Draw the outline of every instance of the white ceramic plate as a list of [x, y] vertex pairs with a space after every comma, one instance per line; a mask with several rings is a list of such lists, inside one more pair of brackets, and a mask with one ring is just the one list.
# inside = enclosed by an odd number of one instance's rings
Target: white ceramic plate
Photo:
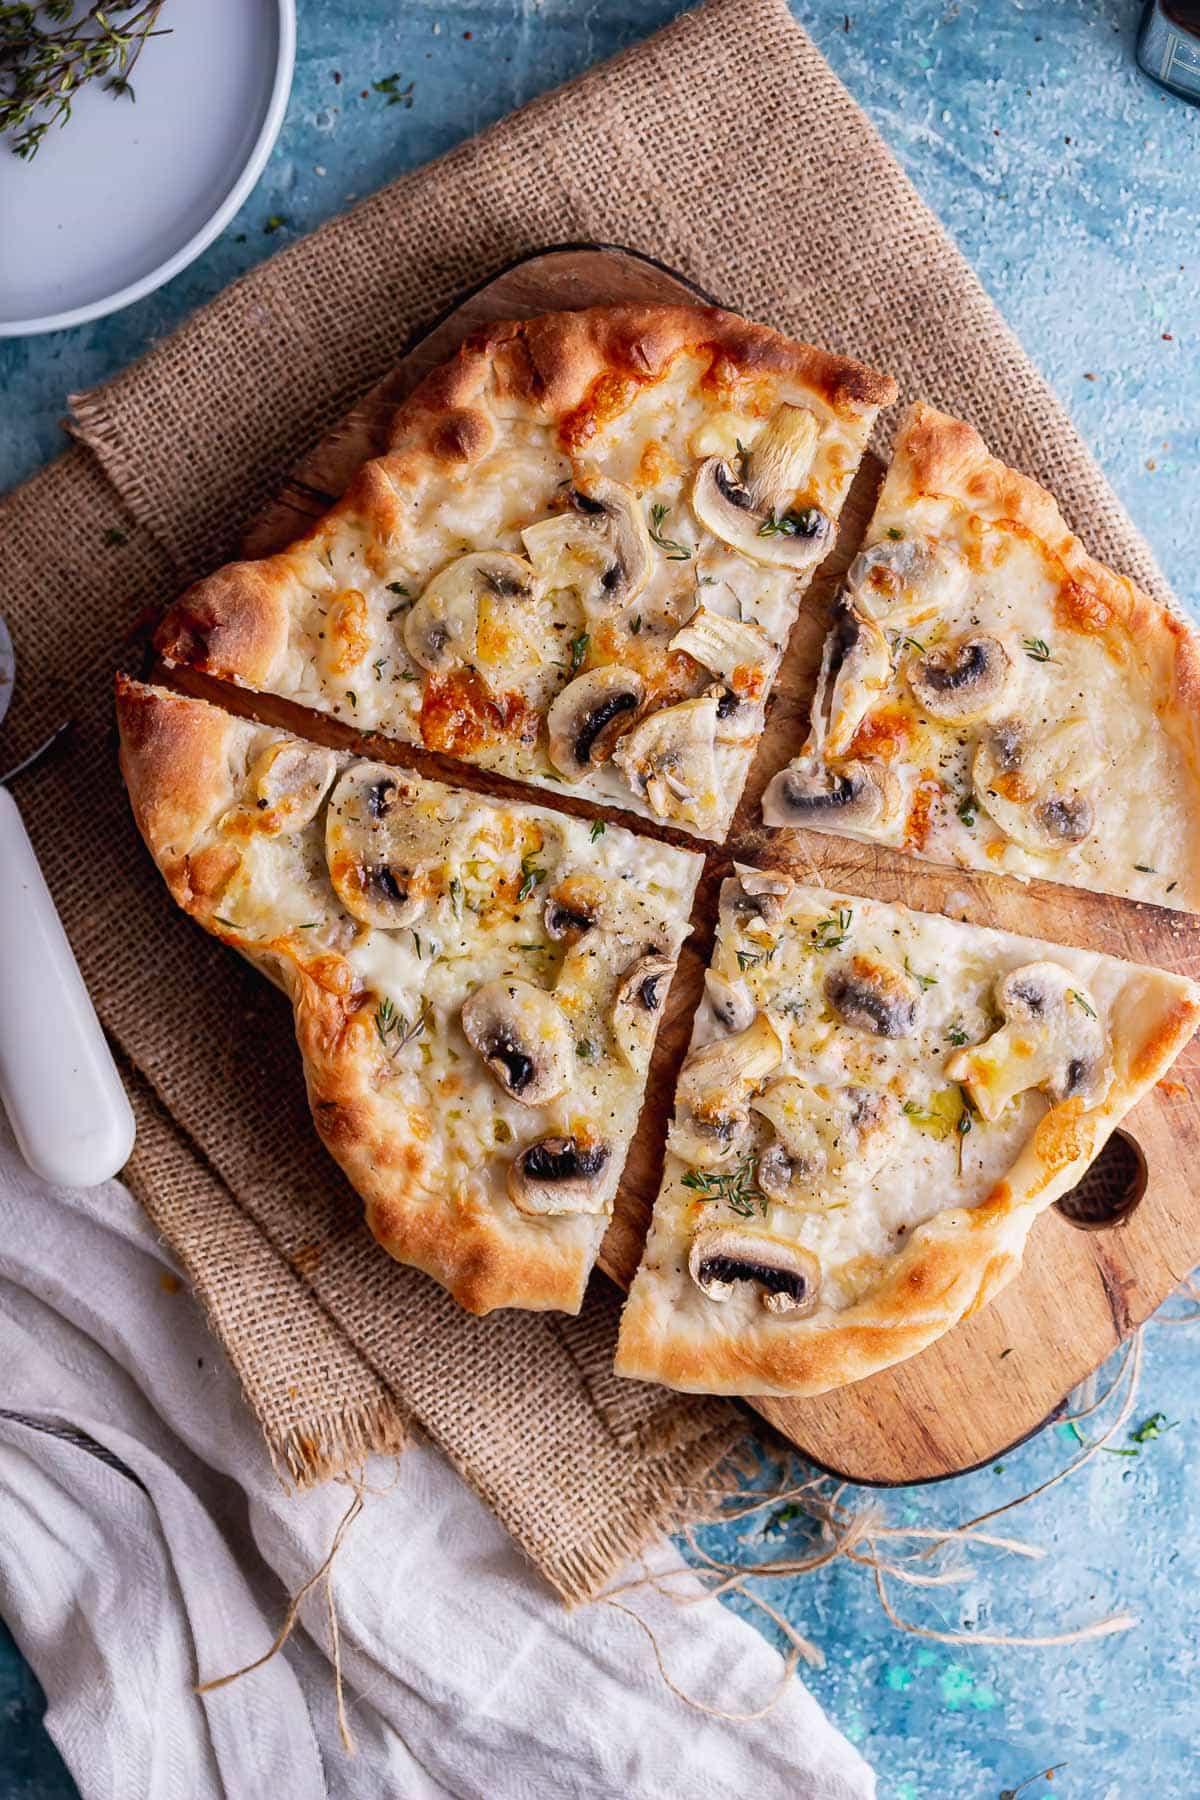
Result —
[[292, 79], [295, 42], [295, 0], [166, 0], [158, 23], [170, 32], [147, 43], [133, 75], [136, 102], [85, 89], [67, 126], [47, 132], [33, 160], [25, 163], [0, 142], [0, 336], [20, 336], [67, 327], [103, 316], [149, 294], [193, 261], [234, 216], [260, 175], [282, 123]]

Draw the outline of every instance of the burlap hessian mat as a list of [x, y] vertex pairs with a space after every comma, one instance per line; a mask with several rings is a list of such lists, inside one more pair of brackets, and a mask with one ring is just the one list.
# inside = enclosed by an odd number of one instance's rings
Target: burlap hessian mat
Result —
[[126, 1062], [140, 1130], [128, 1177], [184, 1265], [237, 1369], [281, 1471], [300, 1483], [357, 1465], [366, 1450], [398, 1447], [411, 1421], [432, 1435], [567, 1599], [587, 1598], [649, 1536], [703, 1509], [696, 1491], [749, 1424], [736, 1404], [672, 1396], [611, 1377], [618, 1295], [598, 1277], [580, 1320], [513, 1314], [467, 1319], [435, 1285], [383, 1256], [362, 1226], [360, 1204], [314, 1139], [285, 1001], [173, 908], [134, 831], [115, 767], [110, 674], [137, 619], [232, 551], [243, 526], [320, 434], [395, 363], [412, 333], [483, 276], [531, 248], [577, 239], [616, 240], [657, 256], [755, 317], [893, 371], [907, 399], [922, 395], [973, 420], [998, 451], [1051, 485], [1092, 549], [1169, 599], [1153, 561], [1055, 400], [881, 142], [779, 0], [711, 0], [653, 38], [383, 191], [241, 280], [107, 387], [75, 400], [75, 442], [58, 461], [0, 504], [0, 598], [18, 649], [20, 677], [4, 751], [13, 760], [67, 712], [80, 721], [73, 748], [22, 780], [19, 799], [100, 1014]]

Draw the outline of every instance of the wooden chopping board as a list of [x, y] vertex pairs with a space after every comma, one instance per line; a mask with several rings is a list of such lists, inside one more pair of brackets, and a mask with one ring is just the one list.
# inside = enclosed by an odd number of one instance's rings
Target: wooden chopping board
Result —
[[[1021, 1274], [992, 1305], [907, 1363], [819, 1399], [754, 1401], [758, 1410], [814, 1462], [857, 1482], [893, 1484], [935, 1479], [990, 1461], [1051, 1418], [1072, 1388], [1153, 1311], [1200, 1259], [1200, 1205], [1190, 1192], [1200, 1144], [1200, 1045], [1192, 1044], [1166, 1082], [1135, 1109], [1076, 1193], [1076, 1213], [1116, 1200], [1127, 1214], [1117, 1228], [1083, 1229], [1054, 1207], [1034, 1226]], [[757, 818], [761, 789], [803, 740], [822, 638], [837, 585], [863, 534], [882, 474], [882, 463], [868, 455], [844, 512], [837, 548], [815, 583], [783, 663], [767, 729], [726, 849], [709, 853], [687, 944], [662, 1025], [645, 1107], [601, 1257], [601, 1267], [623, 1286], [633, 1277], [658, 1183], [665, 1125], [711, 942], [717, 888], [733, 857], [771, 861]], [[391, 411], [427, 371], [450, 355], [469, 331], [490, 320], [619, 300], [695, 302], [710, 299], [681, 277], [634, 252], [580, 244], [529, 256], [482, 285], [420, 337], [403, 360], [299, 466], [276, 501], [254, 521], [243, 542], [246, 555], [263, 555], [293, 541], [344, 489], [361, 460], [382, 450]], [[1138, 959], [1194, 974], [1200, 973], [1200, 919], [1039, 882], [1026, 885], [923, 865], [889, 851], [807, 832], [798, 838], [788, 865], [828, 886]], [[486, 778], [437, 756], [363, 737], [287, 705], [221, 689], [220, 698], [238, 710], [472, 786], [531, 797], [531, 791]], [[211, 683], [175, 672], [175, 684], [213, 695]], [[594, 816], [598, 809], [555, 793], [566, 809]], [[656, 834], [695, 848], [696, 840], [662, 829]]]

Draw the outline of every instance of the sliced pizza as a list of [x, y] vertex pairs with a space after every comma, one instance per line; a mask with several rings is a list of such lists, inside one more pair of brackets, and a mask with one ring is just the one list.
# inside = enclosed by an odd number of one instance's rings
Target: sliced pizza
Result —
[[833, 544], [837, 519], [879, 409], [896, 397], [892, 379], [714, 308], [614, 306], [486, 326], [422, 383], [394, 416], [387, 453], [363, 466], [346, 493], [305, 537], [277, 556], [228, 566], [189, 590], [169, 612], [157, 640], [164, 658], [305, 704], [352, 724], [535, 783], [558, 783], [710, 839], [725, 835], [763, 727], [765, 703], [807, 583]]
[[852, 1382], [916, 1353], [995, 1295], [1016, 1273], [1035, 1216], [1076, 1183], [1128, 1108], [1161, 1076], [1200, 1021], [1200, 988], [1181, 977], [1121, 960], [801, 884], [775, 872], [743, 868], [723, 885], [718, 936], [689, 1053], [680, 1073], [662, 1181], [645, 1254], [622, 1317], [617, 1372], [694, 1392], [813, 1395]]
[[1200, 644], [1187, 624], [1087, 554], [1046, 491], [992, 457], [972, 427], [917, 404], [905, 419], [864, 547], [853, 564], [824, 649], [808, 741], [799, 757], [772, 781], [763, 800], [763, 818], [770, 826], [816, 828], [895, 846], [940, 863], [1046, 879], [1175, 908], [1200, 910]]
[[120, 678], [117, 699], [122, 766], [139, 828], [175, 899], [194, 919], [270, 973], [290, 996], [316, 1130], [364, 1199], [370, 1229], [390, 1254], [431, 1274], [473, 1313], [504, 1306], [577, 1310], [611, 1210], [702, 861], [697, 854], [529, 805], [490, 800], [232, 717], [213, 705]]

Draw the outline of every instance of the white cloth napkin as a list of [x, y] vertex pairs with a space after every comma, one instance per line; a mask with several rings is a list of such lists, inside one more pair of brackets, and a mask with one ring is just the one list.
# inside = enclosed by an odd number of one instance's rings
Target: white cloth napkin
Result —
[[[116, 1182], [88, 1193], [52, 1191], [22, 1167], [0, 1122], [0, 1610], [48, 1695], [47, 1725], [86, 1800], [228, 1800], [458, 1796], [497, 1800], [569, 1796], [613, 1800], [871, 1800], [874, 1776], [796, 1680], [764, 1721], [737, 1725], [711, 1719], [676, 1700], [658, 1675], [649, 1641], [635, 1622], [601, 1603], [568, 1613], [469, 1488], [433, 1448], [417, 1442], [397, 1460], [370, 1463], [365, 1510], [345, 1535], [333, 1575], [354, 1758], [338, 1739], [325, 1585], [309, 1593], [287, 1649], [251, 1675], [200, 1699], [193, 1685], [242, 1665], [268, 1648], [292, 1595], [324, 1560], [351, 1495], [336, 1482], [297, 1497], [281, 1489], [229, 1366], [135, 1200]], [[782, 1662], [759, 1634], [714, 1600], [681, 1608], [655, 1592], [621, 1597], [654, 1627], [669, 1674], [684, 1691], [730, 1712], [754, 1711], [775, 1691]], [[666, 1543], [648, 1560], [655, 1570], [678, 1569], [678, 1555]]]

